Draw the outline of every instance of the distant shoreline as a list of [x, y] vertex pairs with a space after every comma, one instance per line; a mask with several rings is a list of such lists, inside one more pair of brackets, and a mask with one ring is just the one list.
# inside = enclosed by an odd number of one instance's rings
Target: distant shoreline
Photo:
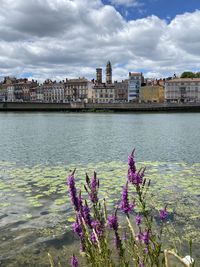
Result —
[[48, 111], [56, 112], [60, 111], [67, 112], [164, 112], [200, 112], [200, 103], [151, 103], [147, 104], [141, 103], [111, 103], [107, 104], [105, 103], [74, 103], [54, 103], [20, 102], [0, 102], [0, 111], [4, 111], [8, 112], [11, 111], [31, 111], [35, 112], [40, 111]]

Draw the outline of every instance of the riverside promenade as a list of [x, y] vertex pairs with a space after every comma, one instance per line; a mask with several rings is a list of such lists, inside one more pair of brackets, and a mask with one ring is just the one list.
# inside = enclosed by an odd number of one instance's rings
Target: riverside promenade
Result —
[[177, 112], [200, 112], [200, 103], [152, 103], [148, 104], [140, 103], [108, 103], [110, 104], [104, 103], [73, 103], [48, 103], [26, 102], [0, 102], [0, 111], [8, 111], [6, 112], [13, 111], [55, 111], [78, 112], [134, 112], [151, 112], [162, 111], [166, 112], [170, 111]]

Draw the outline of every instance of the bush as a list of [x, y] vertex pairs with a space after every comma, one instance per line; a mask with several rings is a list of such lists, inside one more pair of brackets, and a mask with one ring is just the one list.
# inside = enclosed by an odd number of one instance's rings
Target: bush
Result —
[[[85, 258], [87, 266], [102, 267], [112, 267], [116, 266], [123, 267], [136, 266], [134, 267], [153, 266], [161, 266], [170, 267], [169, 255], [173, 255], [183, 266], [194, 266], [195, 263], [190, 254], [184, 258], [180, 257], [175, 250], [171, 250], [163, 249], [163, 228], [168, 218], [167, 204], [158, 211], [157, 218], [159, 218], [159, 223], [155, 221], [156, 216], [148, 204], [148, 193], [150, 185], [150, 180], [146, 180], [145, 175], [145, 168], [137, 170], [133, 151], [128, 158], [128, 169], [127, 180], [122, 190], [121, 199], [117, 208], [112, 214], [108, 215], [105, 198], [102, 202], [97, 195], [100, 188], [100, 183], [95, 172], [91, 180], [86, 173], [86, 183], [84, 187], [89, 197], [89, 201], [83, 199], [80, 190], [78, 193], [75, 183], [75, 169], [68, 178], [68, 184], [71, 201], [76, 213], [76, 220], [73, 224], [73, 230], [80, 239], [81, 248], [81, 253]], [[120, 223], [119, 212], [125, 216], [127, 226], [120, 227]], [[78, 259], [73, 255], [71, 259], [71, 266], [78, 267]], [[135, 189], [130, 200], [130, 187]], [[116, 244], [111, 243], [113, 237]]]

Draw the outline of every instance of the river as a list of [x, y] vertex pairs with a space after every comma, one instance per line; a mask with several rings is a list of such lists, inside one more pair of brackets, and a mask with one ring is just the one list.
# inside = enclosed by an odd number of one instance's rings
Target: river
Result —
[[[200, 117], [199, 113], [132, 113], [128, 114], [102, 113], [25, 113], [19, 112], [7, 113], [1, 112], [0, 117], [0, 253], [0, 266], [49, 266], [47, 252], [51, 253], [55, 257], [59, 257], [63, 263], [77, 245], [70, 230], [70, 225], [73, 215], [67, 195], [66, 178], [71, 169], [76, 167], [79, 186], [83, 183], [85, 171], [91, 173], [95, 169], [101, 178], [103, 191], [102, 197], [106, 196], [110, 205], [117, 202], [126, 174], [127, 155], [135, 148], [138, 165], [147, 166], [147, 177], [151, 178], [158, 209], [163, 201], [170, 202], [171, 216], [178, 229], [184, 229], [183, 242], [183, 251], [187, 250], [186, 242], [188, 238], [193, 238], [195, 254], [198, 258], [199, 236], [200, 192]], [[108, 187], [113, 189], [113, 194], [107, 192]]]

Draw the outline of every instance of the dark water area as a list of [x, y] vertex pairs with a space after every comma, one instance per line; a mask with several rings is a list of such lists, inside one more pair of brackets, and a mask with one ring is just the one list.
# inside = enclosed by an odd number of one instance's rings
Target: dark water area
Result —
[[[127, 172], [127, 157], [132, 148], [136, 148], [136, 159], [139, 166], [147, 166], [146, 176], [152, 180], [152, 190], [156, 209], [162, 208], [163, 203], [168, 203], [170, 214], [170, 223], [174, 225], [179, 235], [182, 239], [181, 250], [187, 256], [188, 240], [192, 238], [194, 245], [194, 255], [199, 261], [200, 247], [200, 150], [200, 113], [175, 113], [150, 114], [139, 113], [135, 114], [89, 113], [85, 114], [71, 113], [0, 113], [0, 266], [49, 266], [48, 251], [56, 262], [60, 261], [63, 266], [69, 266], [69, 257], [79, 246], [71, 229], [71, 224], [74, 219], [74, 214], [70, 204], [66, 186], [66, 178], [71, 169], [77, 168], [77, 183], [80, 189], [83, 185], [86, 170], [90, 175], [95, 169], [99, 175], [101, 186], [100, 198], [106, 198], [109, 210], [118, 203]], [[170, 227], [171, 240], [175, 237]]]

